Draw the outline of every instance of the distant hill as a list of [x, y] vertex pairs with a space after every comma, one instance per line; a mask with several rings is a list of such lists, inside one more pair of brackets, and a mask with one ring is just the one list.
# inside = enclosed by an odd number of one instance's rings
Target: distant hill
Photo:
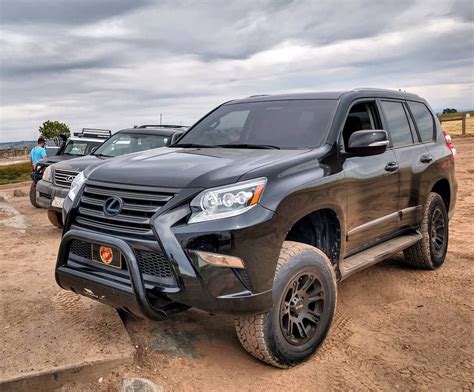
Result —
[[10, 142], [6, 142], [0, 143], [0, 150], [13, 149], [19, 149], [27, 147], [30, 148], [34, 147], [36, 145], [37, 141], [33, 140], [31, 141], [24, 141]]

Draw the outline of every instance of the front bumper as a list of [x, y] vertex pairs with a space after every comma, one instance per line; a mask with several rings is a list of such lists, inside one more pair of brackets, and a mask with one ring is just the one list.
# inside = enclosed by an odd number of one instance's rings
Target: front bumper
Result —
[[50, 182], [44, 180], [40, 180], [37, 184], [36, 189], [36, 201], [38, 205], [42, 208], [53, 210], [58, 212], [62, 212], [62, 208], [51, 205], [55, 197], [65, 199], [69, 192], [69, 188], [61, 187], [57, 186]]
[[[74, 213], [73, 207], [67, 218], [66, 228], [72, 227], [65, 234], [61, 244], [56, 267], [56, 281], [61, 287], [150, 319], [160, 320], [166, 318], [167, 310], [173, 303], [194, 307], [212, 313], [242, 314], [267, 312], [272, 306], [272, 286], [279, 251], [274, 242], [280, 240], [276, 232], [279, 216], [263, 207], [258, 206], [242, 216], [221, 221], [177, 225], [190, 211], [187, 205], [159, 214], [153, 222], [156, 241], [125, 238], [101, 234], [78, 228], [70, 222]], [[112, 269], [93, 262], [89, 265], [77, 263], [69, 250], [73, 240], [112, 246], [119, 249], [124, 256], [126, 274], [119, 276]], [[175, 278], [174, 284], [163, 284], [149, 279], [141, 273], [136, 253], [136, 248], [159, 250], [164, 253], [172, 266]], [[245, 261], [246, 270], [235, 270], [231, 268], [212, 266], [190, 255], [187, 249], [197, 249], [237, 256]]]

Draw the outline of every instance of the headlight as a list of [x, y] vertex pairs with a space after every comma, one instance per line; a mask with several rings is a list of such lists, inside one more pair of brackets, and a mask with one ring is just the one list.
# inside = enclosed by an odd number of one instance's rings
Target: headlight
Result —
[[52, 179], [52, 171], [51, 166], [47, 166], [43, 173], [42, 178], [42, 179], [46, 181], [50, 182], [54, 181]]
[[85, 173], [81, 171], [75, 178], [72, 183], [68, 195], [68, 196], [72, 202], [76, 197], [82, 186], [86, 180], [86, 178], [84, 174]]
[[209, 189], [202, 192], [193, 199], [190, 205], [193, 212], [188, 223], [193, 223], [206, 221], [230, 217], [242, 214], [256, 205], [260, 199], [266, 184], [266, 178], [259, 178], [254, 180], [244, 181], [237, 184]]

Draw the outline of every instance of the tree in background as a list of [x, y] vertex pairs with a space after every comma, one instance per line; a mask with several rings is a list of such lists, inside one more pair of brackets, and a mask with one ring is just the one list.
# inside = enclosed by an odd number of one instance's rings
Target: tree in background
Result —
[[458, 113], [457, 112], [457, 110], [453, 108], [444, 108], [442, 114]]
[[61, 144], [62, 140], [61, 136], [70, 137], [70, 130], [68, 126], [64, 123], [57, 121], [52, 121], [48, 120], [43, 123], [39, 128], [39, 132], [45, 139], [49, 139], [54, 141], [55, 145], [58, 146]]

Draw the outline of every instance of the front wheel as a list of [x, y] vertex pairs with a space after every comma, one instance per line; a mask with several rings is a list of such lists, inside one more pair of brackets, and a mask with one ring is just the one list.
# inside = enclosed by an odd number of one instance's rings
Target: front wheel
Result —
[[422, 239], [414, 245], [408, 248], [404, 252], [405, 263], [413, 267], [417, 268], [433, 270], [441, 266], [444, 262], [447, 252], [449, 233], [448, 226], [449, 222], [448, 215], [445, 204], [441, 196], [436, 193], [429, 193], [424, 208], [423, 220], [420, 226], [420, 231], [422, 235]]
[[56, 227], [61, 228], [63, 228], [62, 214], [59, 212], [52, 210], [48, 210], [47, 213], [49, 221]]
[[276, 367], [288, 368], [304, 361], [314, 354], [325, 338], [331, 325], [335, 311], [337, 291], [334, 269], [326, 255], [318, 249], [305, 244], [287, 241], [283, 243], [276, 270], [273, 287], [273, 308], [270, 312], [262, 314], [240, 316], [235, 319], [235, 326], [238, 337], [245, 350], [258, 359]]
[[33, 206], [37, 208], [39, 208], [39, 206], [36, 201], [36, 182], [33, 182], [30, 188], [29, 195], [30, 201]]

